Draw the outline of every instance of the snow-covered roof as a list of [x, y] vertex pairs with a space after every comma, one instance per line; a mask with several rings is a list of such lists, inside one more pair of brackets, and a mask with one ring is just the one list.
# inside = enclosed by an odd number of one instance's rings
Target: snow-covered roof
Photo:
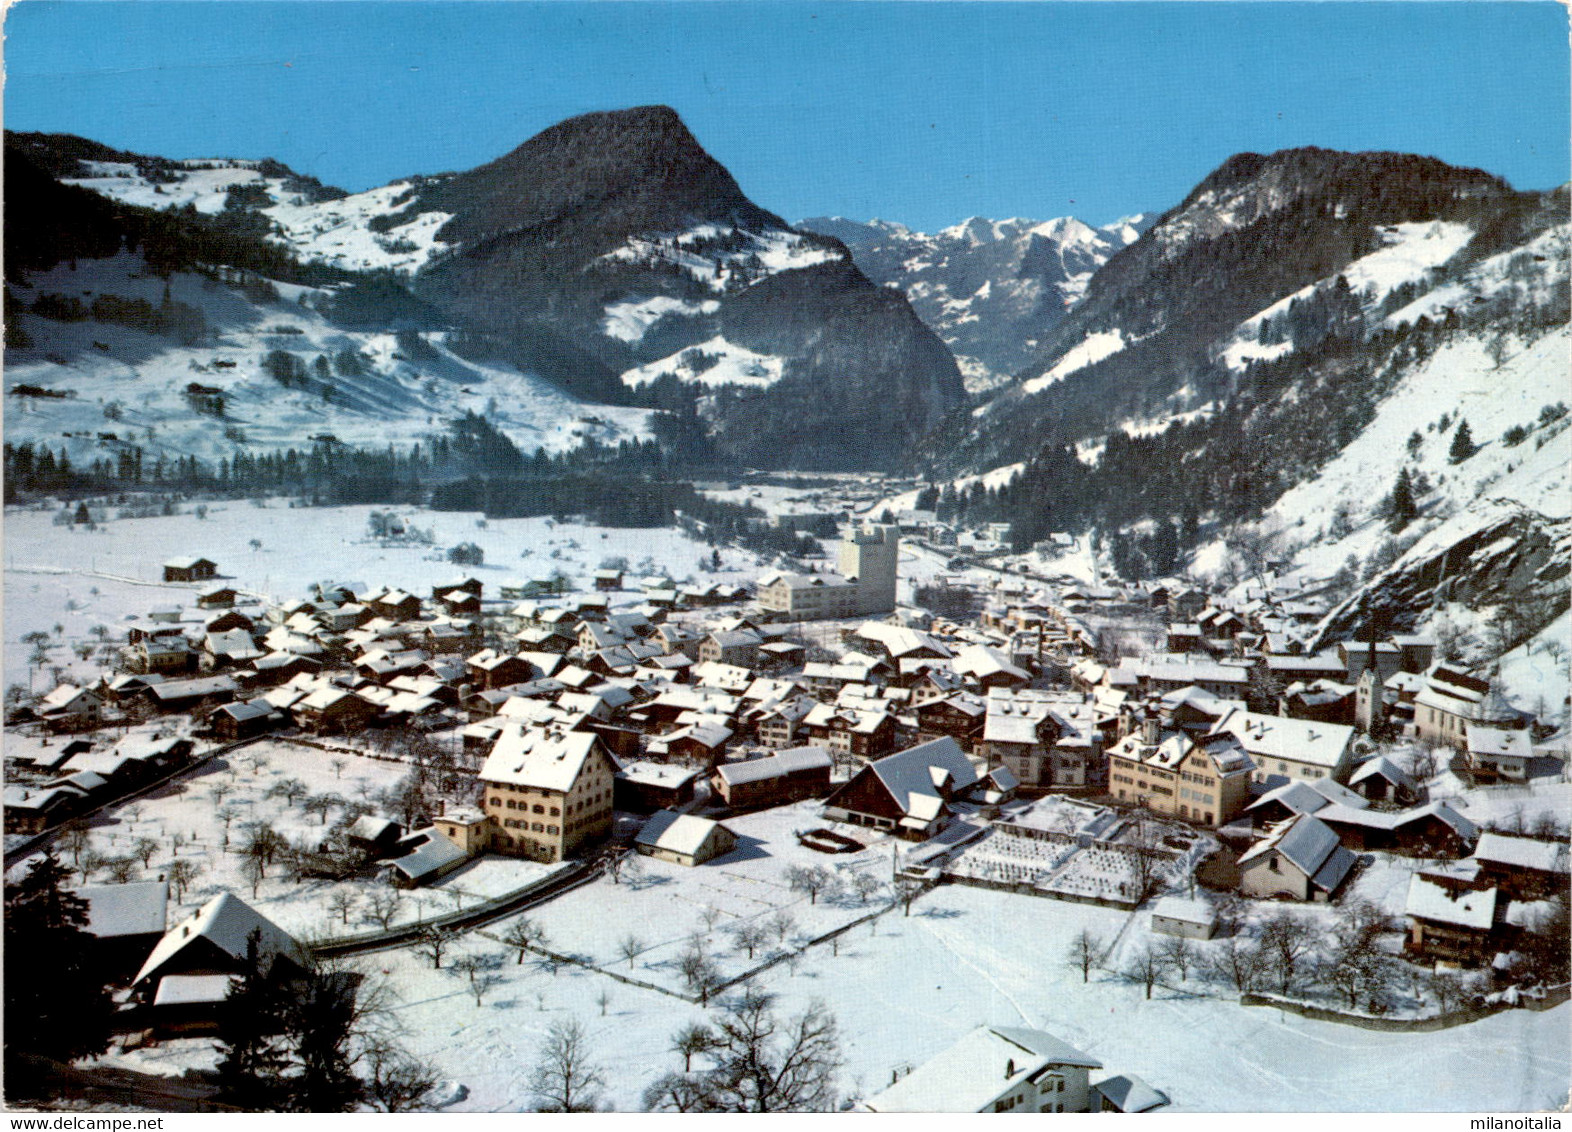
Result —
[[973, 1031], [864, 1103], [875, 1112], [928, 1112], [984, 1111], [998, 1098], [1051, 1066], [1072, 1066], [1090, 1069], [1101, 1068], [1101, 1063], [1048, 1033], [1022, 1028], [985, 1026]]
[[1531, 736], [1527, 730], [1506, 729], [1469, 722], [1465, 727], [1469, 752], [1474, 757], [1498, 758], [1502, 757], [1528, 759], [1533, 755]]
[[1412, 791], [1416, 788], [1413, 778], [1385, 756], [1377, 756], [1362, 763], [1354, 770], [1349, 779], [1350, 785], [1356, 785], [1372, 777], [1380, 777], [1404, 789]]
[[1340, 764], [1350, 747], [1354, 732], [1351, 726], [1261, 714], [1236, 709], [1218, 721], [1210, 734], [1232, 734], [1258, 763], [1265, 759], [1285, 760], [1331, 769]]
[[924, 804], [920, 799], [936, 797], [940, 783], [935, 781], [936, 774], [946, 776], [946, 782], [953, 791], [964, 791], [979, 781], [977, 771], [953, 737], [945, 736], [868, 763], [867, 769], [873, 772], [905, 812], [911, 813]]
[[537, 730], [528, 730], [517, 734], [505, 733], [499, 737], [478, 776], [483, 781], [567, 792], [577, 780], [598, 741], [594, 733], [576, 732], [561, 736], [553, 736]]
[[644, 824], [635, 839], [637, 844], [686, 855], [697, 854], [718, 829], [732, 832], [720, 822], [667, 809], [655, 813]]
[[1183, 922], [1209, 926], [1215, 922], [1215, 913], [1210, 902], [1200, 898], [1192, 898], [1173, 895], [1165, 895], [1157, 900], [1152, 907], [1152, 915]]
[[202, 1005], [222, 1002], [227, 998], [232, 976], [225, 974], [207, 974], [203, 975], [169, 975], [160, 980], [153, 1001], [153, 1006]]
[[625, 764], [617, 774], [618, 778], [634, 783], [675, 789], [700, 776], [702, 771], [681, 766], [647, 761], [637, 761]]
[[1122, 1074], [1101, 1081], [1091, 1087], [1112, 1105], [1118, 1112], [1127, 1113], [1145, 1112], [1165, 1106], [1170, 1103], [1167, 1095], [1154, 1088], [1141, 1078], [1133, 1074]]
[[759, 781], [796, 772], [831, 767], [834, 760], [827, 749], [817, 746], [804, 746], [780, 751], [772, 756], [740, 762], [723, 764], [715, 768], [715, 774], [730, 785]]
[[87, 902], [87, 930], [97, 938], [112, 938], [165, 932], [168, 895], [168, 884], [162, 881], [145, 881], [122, 884], [87, 886], [76, 889], [75, 894]]
[[1494, 921], [1498, 893], [1494, 887], [1481, 891], [1466, 889], [1452, 891], [1419, 873], [1411, 878], [1405, 905], [1405, 914], [1425, 919], [1488, 932]]
[[284, 954], [297, 959], [302, 957], [300, 947], [293, 938], [234, 894], [225, 892], [209, 901], [189, 917], [168, 931], [151, 953], [133, 982], [138, 983], [159, 970], [195, 939], [206, 939], [224, 953], [237, 960], [243, 959], [247, 950], [247, 940], [253, 931], [259, 932], [259, 953], [263, 955]]
[[1480, 836], [1473, 855], [1477, 861], [1550, 873], [1565, 873], [1569, 872], [1568, 847], [1565, 841], [1544, 841], [1486, 831]]
[[432, 826], [410, 832], [409, 839], [422, 838], [411, 852], [388, 861], [386, 865], [413, 881], [419, 881], [469, 856], [464, 850]]

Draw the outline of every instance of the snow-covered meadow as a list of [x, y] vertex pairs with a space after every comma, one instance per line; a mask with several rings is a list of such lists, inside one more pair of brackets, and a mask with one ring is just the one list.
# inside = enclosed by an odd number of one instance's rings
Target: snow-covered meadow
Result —
[[[888, 1084], [892, 1074], [934, 1056], [981, 1023], [1027, 1025], [1050, 1031], [1104, 1063], [1100, 1076], [1134, 1072], [1172, 1097], [1175, 1110], [1195, 1112], [1522, 1111], [1558, 1107], [1566, 1098], [1570, 1005], [1543, 1012], [1509, 1011], [1466, 1026], [1430, 1033], [1387, 1033], [1342, 1026], [1196, 993], [1188, 986], [1158, 988], [1147, 1002], [1142, 987], [1107, 971], [1093, 971], [1088, 984], [1063, 961], [1071, 942], [1084, 928], [1103, 940], [1130, 939], [1148, 915], [947, 885], [918, 900], [907, 917], [898, 910], [843, 936], [837, 955], [825, 944], [811, 949], [794, 970], [783, 964], [758, 977], [785, 1013], [800, 1011], [815, 999], [828, 1003], [838, 1022], [845, 1064], [838, 1078], [846, 1095], [865, 1098]], [[468, 935], [437, 970], [411, 950], [389, 952], [360, 960], [357, 965], [397, 994], [403, 1041], [469, 1090], [453, 1111], [518, 1111], [532, 1106], [528, 1079], [549, 1026], [572, 1017], [585, 1025], [593, 1058], [608, 1071], [604, 1103], [618, 1111], [638, 1110], [645, 1086], [682, 1062], [670, 1049], [673, 1033], [706, 1015], [704, 1008], [661, 993], [624, 984], [579, 967], [518, 958], [489, 933]], [[152, 1071], [174, 1073], [212, 1058], [210, 1040], [183, 1040], [115, 1058]], [[452, 969], [453, 958], [472, 953], [487, 957], [496, 983], [484, 990], [478, 1007], [466, 975]]]
[[[286, 499], [269, 499], [262, 508], [245, 501], [210, 501], [199, 518], [196, 502], [182, 504], [180, 515], [116, 519], [113, 504], [96, 530], [54, 524], [58, 508], [5, 510], [5, 683], [27, 682], [30, 647], [20, 640], [27, 633], [63, 628], [50, 647], [50, 663], [64, 666], [68, 679], [95, 677], [102, 665], [77, 660], [71, 646], [98, 643], [92, 627], [103, 624], [121, 638], [120, 622], [156, 607], [178, 605], [195, 617], [194, 601], [203, 584], [163, 584], [161, 563], [177, 554], [198, 554], [214, 560], [225, 583], [245, 593], [279, 601], [307, 596], [312, 583], [330, 580], [394, 585], [423, 593], [461, 573], [473, 573], [487, 583], [487, 600], [497, 597], [499, 587], [563, 572], [580, 591], [593, 588], [592, 574], [606, 559], [627, 559], [630, 587], [644, 574], [667, 574], [675, 580], [749, 582], [762, 567], [754, 554], [733, 548], [720, 549], [721, 570], [712, 570], [712, 549], [675, 528], [637, 529], [604, 528], [543, 518], [486, 520], [475, 512], [434, 512], [419, 508], [392, 508], [404, 521], [432, 534], [431, 545], [370, 540], [367, 518], [383, 506], [291, 507]], [[484, 565], [458, 568], [446, 560], [445, 549], [463, 542], [473, 542], [485, 552]], [[631, 590], [611, 595], [614, 604], [637, 604], [641, 595]], [[35, 690], [46, 691], [44, 674], [34, 673]]]

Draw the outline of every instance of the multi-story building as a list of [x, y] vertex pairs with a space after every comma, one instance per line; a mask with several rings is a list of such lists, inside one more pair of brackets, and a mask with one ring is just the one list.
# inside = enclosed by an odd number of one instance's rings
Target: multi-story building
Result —
[[482, 810], [496, 827], [489, 845], [498, 852], [543, 861], [562, 861], [586, 842], [610, 833], [616, 764], [600, 737], [586, 731], [555, 735], [534, 728], [517, 733], [504, 733], [497, 741], [478, 776], [484, 788]]
[[844, 532], [838, 551], [838, 568], [840, 573], [857, 584], [860, 614], [885, 613], [895, 610], [896, 600], [899, 548], [899, 526], [865, 523], [860, 526], [853, 526]]
[[1155, 719], [1146, 719], [1141, 727], [1107, 750], [1109, 790], [1116, 798], [1146, 805], [1156, 813], [1210, 826], [1223, 826], [1244, 809], [1249, 800], [1249, 783], [1254, 764], [1239, 742], [1229, 735], [1212, 736], [1196, 741], [1180, 732], [1160, 732]]

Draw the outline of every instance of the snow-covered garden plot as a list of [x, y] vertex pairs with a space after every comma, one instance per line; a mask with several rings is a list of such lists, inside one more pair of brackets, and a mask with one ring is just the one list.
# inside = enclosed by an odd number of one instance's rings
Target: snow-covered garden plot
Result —
[[[817, 803], [806, 802], [725, 820], [738, 837], [736, 850], [698, 866], [688, 867], [641, 856], [615, 880], [607, 875], [525, 914], [545, 931], [549, 950], [681, 993], [693, 992], [681, 960], [698, 945], [722, 982], [733, 979], [776, 954], [795, 951], [809, 941], [888, 906], [893, 857], [890, 839], [863, 828], [823, 822]], [[829, 827], [865, 845], [856, 853], [824, 854], [800, 845], [795, 833]], [[816, 894], [793, 884], [792, 869], [826, 869], [835, 878]], [[512, 921], [501, 921], [494, 930], [506, 934]], [[746, 933], [759, 932], [750, 949]]]
[[[181, 890], [171, 891], [170, 924], [223, 891], [236, 892], [281, 927], [304, 939], [375, 932], [382, 928], [372, 897], [394, 901], [387, 923], [395, 925], [448, 914], [528, 885], [552, 870], [529, 862], [481, 862], [458, 870], [427, 889], [396, 893], [383, 879], [290, 880], [280, 861], [267, 866], [253, 889], [242, 849], [254, 829], [268, 829], [292, 842], [318, 844], [348, 803], [366, 802], [398, 784], [406, 769], [402, 764], [327, 752], [289, 743], [268, 741], [230, 752], [142, 798], [111, 808], [92, 822], [87, 843], [78, 847], [62, 840], [62, 855], [68, 866], [98, 858], [131, 858], [130, 880], [169, 876], [176, 861], [190, 862], [198, 872]], [[111, 866], [102, 864], [90, 879], [101, 883]]]

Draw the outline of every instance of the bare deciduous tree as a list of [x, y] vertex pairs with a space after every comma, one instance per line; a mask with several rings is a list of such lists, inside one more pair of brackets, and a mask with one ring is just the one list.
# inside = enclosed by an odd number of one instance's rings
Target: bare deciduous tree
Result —
[[530, 1080], [530, 1087], [540, 1100], [539, 1112], [591, 1112], [597, 1109], [605, 1078], [600, 1066], [591, 1058], [587, 1035], [582, 1024], [574, 1018], [552, 1024], [541, 1047], [538, 1061]]
[[431, 926], [422, 930], [417, 937], [416, 950], [431, 961], [434, 969], [441, 969], [443, 955], [454, 940], [453, 933], [446, 929], [435, 926]]
[[399, 891], [391, 888], [379, 888], [372, 891], [366, 898], [367, 917], [385, 930], [389, 928], [401, 904]]
[[1089, 982], [1090, 971], [1098, 964], [1103, 953], [1103, 945], [1100, 939], [1089, 930], [1084, 928], [1072, 940], [1067, 953], [1067, 964], [1080, 971], [1083, 978], [1083, 984]]
[[201, 867], [188, 858], [172, 860], [166, 874], [169, 883], [174, 890], [176, 902], [183, 902], [185, 891], [201, 872]]
[[328, 901], [329, 911], [340, 915], [341, 924], [347, 925], [350, 913], [359, 901], [354, 890], [347, 888], [339, 888], [334, 891]]
[[1190, 967], [1194, 964], [1196, 957], [1195, 949], [1188, 939], [1178, 936], [1169, 936], [1159, 945], [1158, 954], [1167, 967], [1178, 972], [1181, 982], [1187, 979]]
[[729, 1004], [711, 1031], [712, 1037], [706, 1049], [713, 1067], [660, 1077], [643, 1096], [647, 1108], [671, 1111], [746, 1112], [833, 1111], [837, 1097], [834, 1078], [842, 1063], [835, 1019], [820, 1004], [814, 1003], [801, 1015], [781, 1020], [773, 1011], [773, 995], [751, 988]]
[[1279, 993], [1287, 995], [1304, 959], [1314, 943], [1314, 932], [1304, 921], [1285, 911], [1279, 911], [1262, 925], [1260, 936], [1261, 951], [1268, 968], [1278, 981]]
[[621, 956], [626, 959], [631, 970], [637, 956], [643, 951], [645, 944], [640, 938], [633, 934], [629, 934], [622, 937], [618, 943], [618, 950]]
[[1126, 977], [1143, 984], [1146, 999], [1151, 999], [1153, 988], [1166, 971], [1166, 964], [1160, 951], [1147, 943], [1136, 949], [1130, 956], [1125, 969]]

